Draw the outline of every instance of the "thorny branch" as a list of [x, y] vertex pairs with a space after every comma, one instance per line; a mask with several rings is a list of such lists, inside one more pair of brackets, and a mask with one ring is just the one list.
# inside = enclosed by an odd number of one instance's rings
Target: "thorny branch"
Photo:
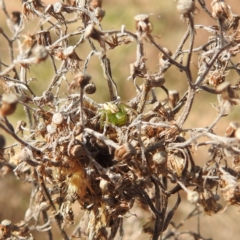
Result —
[[[59, 2], [46, 6], [39, 0], [22, 0], [22, 12], [16, 11], [10, 13], [6, 7], [4, 0], [0, 0], [1, 8], [4, 13], [10, 32], [0, 27], [0, 37], [9, 50], [9, 58], [0, 60], [0, 130], [0, 168], [2, 176], [12, 173], [19, 179], [31, 184], [32, 192], [24, 220], [20, 223], [13, 223], [9, 220], [3, 220], [0, 225], [0, 239], [32, 239], [33, 230], [47, 235], [50, 240], [54, 238], [52, 226], [55, 221], [62, 239], [113, 239], [117, 237], [123, 238], [125, 217], [136, 204], [153, 214], [143, 227], [143, 232], [149, 234], [153, 240], [176, 238], [183, 234], [191, 235], [196, 239], [203, 239], [199, 229], [195, 232], [182, 232], [181, 228], [186, 220], [200, 214], [200, 210], [209, 216], [225, 210], [228, 205], [240, 205], [239, 165], [240, 142], [240, 122], [230, 122], [224, 137], [214, 132], [221, 119], [229, 114], [234, 106], [240, 104], [239, 94], [240, 84], [234, 78], [229, 82], [225, 80], [231, 72], [240, 73], [239, 65], [234, 58], [240, 53], [240, 32], [238, 25], [240, 17], [222, 0], [213, 0], [209, 11], [204, 0], [178, 0], [176, 7], [187, 29], [176, 49], [168, 49], [158, 42], [152, 33], [153, 27], [148, 14], [140, 14], [134, 17], [136, 31], [129, 30], [123, 25], [120, 30], [105, 30], [101, 23], [105, 13], [100, 0], [76, 1], [71, 0]], [[113, 71], [108, 51], [130, 43], [136, 46], [135, 62], [131, 63], [129, 76], [136, 89], [136, 95], [126, 103], [121, 102], [119, 83]], [[204, 92], [216, 98], [215, 108], [218, 116], [206, 127], [186, 128], [186, 121], [193, 110], [193, 101]], [[98, 57], [105, 83], [105, 91], [100, 93], [109, 97], [109, 102], [99, 103], [88, 96], [99, 92], [96, 87], [94, 75], [95, 71], [91, 66], [94, 56]], [[31, 78], [29, 72], [35, 67], [39, 67], [50, 59], [52, 75], [41, 81], [41, 87], [45, 89], [39, 94], [31, 83], [34, 79], [40, 81], [42, 76]], [[180, 191], [184, 191], [189, 202], [195, 205], [195, 209], [179, 224], [174, 223], [174, 216], [181, 204]], [[171, 71], [171, 65], [181, 73], [177, 79], [185, 89], [185, 93], [181, 95], [178, 91], [168, 89], [166, 83], [171, 81], [165, 72]], [[156, 72], [148, 68], [147, 49], [146, 42], [150, 43], [158, 53], [159, 66]], [[194, 17], [202, 8], [205, 15], [215, 21], [215, 26], [194, 25]], [[11, 122], [9, 116], [15, 113], [17, 105], [25, 111], [25, 118], [18, 121], [15, 127]], [[197, 160], [195, 151], [203, 146], [209, 147], [209, 159], [201, 159], [201, 166]], [[196, 46], [197, 33], [200, 29], [211, 36], [202, 45]], [[33, 33], [27, 34], [27, 22], [31, 19], [39, 19], [37, 26]], [[79, 221], [75, 223], [79, 211], [71, 207], [76, 201], [85, 213]], [[155, 92], [158, 87], [164, 94], [165, 99], [160, 100]], [[17, 142], [6, 147], [6, 135]], [[65, 230], [73, 224], [77, 225], [72, 235]], [[169, 212], [169, 203], [175, 195], [176, 199], [174, 207]], [[86, 48], [90, 50], [84, 60], [81, 50]], [[219, 199], [227, 206], [221, 206]]]

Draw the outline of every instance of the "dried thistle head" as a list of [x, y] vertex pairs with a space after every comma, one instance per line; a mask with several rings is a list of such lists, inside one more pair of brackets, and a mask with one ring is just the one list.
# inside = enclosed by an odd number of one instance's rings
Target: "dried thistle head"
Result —
[[9, 239], [7, 238], [11, 237], [12, 224], [10, 220], [5, 219], [5, 220], [2, 221], [0, 225], [0, 239]]
[[79, 158], [83, 156], [84, 156], [84, 150], [82, 146], [80, 145], [75, 145], [71, 147], [70, 150], [70, 154], [75, 158]]
[[163, 86], [165, 82], [165, 78], [160, 74], [156, 73], [158, 74], [155, 74], [147, 75], [146, 78], [149, 82], [150, 88], [162, 87]]
[[89, 0], [90, 3], [88, 4], [93, 8], [95, 8], [100, 7], [101, 9], [102, 5], [102, 0]]
[[36, 35], [34, 34], [25, 34], [27, 35], [23, 35], [24, 39], [22, 45], [27, 48], [28, 48], [28, 49], [32, 47], [36, 39]]
[[36, 133], [37, 134], [39, 134], [43, 137], [45, 137], [45, 135], [47, 132], [47, 125], [43, 122], [39, 122], [37, 126]]
[[48, 46], [52, 44], [51, 36], [49, 31], [41, 31], [37, 33], [36, 32], [36, 37], [38, 45]]
[[198, 203], [199, 199], [199, 193], [197, 191], [193, 191], [188, 189], [187, 194], [187, 199], [190, 203], [194, 204]]
[[49, 14], [50, 15], [56, 19], [60, 21], [64, 21], [64, 17], [63, 16], [62, 11], [66, 10], [65, 9], [64, 5], [60, 2], [58, 2], [54, 4], [49, 4], [45, 9], [45, 13]]
[[67, 63], [67, 68], [74, 71], [75, 72], [79, 71], [80, 67], [80, 64], [83, 60], [80, 58], [79, 57], [75, 51], [74, 47], [70, 46], [66, 48], [65, 48], [62, 53], [63, 53], [63, 58], [66, 59]]
[[43, 100], [45, 104], [52, 103], [54, 100], [54, 96], [52, 92], [48, 91], [44, 91], [42, 95], [42, 100]]
[[114, 159], [118, 161], [122, 161], [126, 160], [131, 157], [135, 155], [136, 153], [135, 148], [129, 143], [125, 143], [115, 150]]
[[149, 35], [151, 33], [153, 28], [152, 25], [149, 20], [149, 15], [145, 14], [139, 14], [134, 17], [135, 22], [136, 20], [136, 26], [135, 24], [137, 32], [141, 33], [139, 34], [142, 35], [146, 35], [144, 34]]
[[160, 151], [156, 151], [153, 155], [152, 158], [153, 162], [157, 165], [164, 165], [167, 161], [167, 154], [165, 150], [158, 150]]
[[85, 93], [88, 94], [94, 94], [96, 91], [96, 85], [92, 82], [89, 83], [89, 85], [88, 83], [84, 89]]
[[225, 132], [226, 136], [229, 137], [235, 137], [235, 134], [236, 130], [240, 128], [240, 123], [236, 122], [232, 122], [234, 121], [230, 122]]
[[234, 105], [239, 104], [239, 97], [237, 93], [231, 88], [231, 86], [230, 82], [224, 82], [217, 86], [216, 91], [221, 94], [223, 101], [227, 101], [231, 104]]
[[21, 13], [18, 11], [14, 11], [10, 14], [12, 14], [11, 18], [11, 22], [12, 21], [14, 25], [19, 25], [21, 20]]
[[99, 42], [100, 46], [104, 49], [105, 49], [105, 37], [104, 33], [94, 27], [94, 24], [90, 24], [85, 28], [84, 37], [87, 38], [91, 38]]
[[6, 20], [8, 21], [7, 22], [9, 29], [11, 29], [13, 33], [14, 33], [19, 30], [19, 28], [21, 21], [21, 16], [22, 16], [20, 12], [18, 11], [14, 11], [12, 12], [11, 13], [11, 18]]
[[[169, 64], [168, 59], [162, 52], [160, 53], [159, 54], [159, 67], [161, 72], [161, 69], [165, 67], [166, 64]], [[168, 55], [169, 56], [171, 57], [172, 56], [172, 52], [168, 49], [164, 47], [163, 49]]]
[[217, 70], [209, 71], [209, 72], [206, 78], [206, 80], [207, 84], [208, 84], [216, 88], [217, 86], [225, 81], [225, 78], [228, 73], [229, 72], [222, 69], [215, 69]]
[[16, 95], [11, 93], [7, 94], [6, 93], [2, 95], [2, 97], [0, 109], [0, 116], [7, 116], [13, 114], [15, 111], [17, 106], [18, 98]]
[[223, 20], [228, 19], [230, 18], [232, 14], [231, 11], [230, 6], [227, 5], [224, 0], [214, 0], [211, 2], [212, 10], [212, 14], [213, 18], [217, 19], [221, 19]]
[[17, 123], [17, 125], [15, 129], [16, 134], [20, 132], [23, 136], [23, 129], [26, 127], [27, 123], [25, 121], [21, 120], [20, 119]]
[[89, 179], [83, 166], [76, 160], [71, 160], [71, 162], [69, 162], [70, 166], [70, 168], [63, 171], [63, 173], [66, 177], [66, 181], [68, 188], [68, 194], [73, 195], [77, 194], [80, 198], [81, 199], [82, 199], [86, 196], [88, 188], [92, 193], [94, 192], [89, 181]]
[[104, 18], [105, 14], [105, 12], [102, 8], [98, 7], [94, 9], [94, 14], [96, 18], [100, 21]]
[[153, 105], [152, 111], [159, 114], [159, 115], [162, 119], [163, 121], [170, 120], [171, 120], [172, 117], [171, 116], [165, 107], [165, 105], [164, 107], [160, 101], [156, 101]]
[[59, 112], [55, 113], [54, 113], [52, 117], [52, 123], [58, 126], [62, 125], [64, 121], [64, 119], [63, 115]]
[[182, 177], [182, 174], [185, 168], [187, 163], [183, 156], [180, 152], [174, 151], [176, 152], [172, 152], [168, 153], [167, 163], [167, 167], [174, 173], [176, 173], [178, 177]]
[[31, 15], [39, 15], [38, 12], [38, 11], [42, 11], [44, 8], [44, 6], [41, 0], [22, 0], [22, 11], [24, 16], [28, 18], [30, 14]]
[[179, 92], [175, 90], [171, 90], [170, 92], [169, 90], [169, 104], [172, 109], [175, 108], [180, 98], [179, 96]]
[[204, 189], [203, 193], [200, 193], [200, 199], [198, 203], [202, 206], [204, 211], [207, 215], [212, 216], [212, 215], [217, 213], [222, 209], [222, 205], [216, 202], [220, 199], [217, 196], [212, 193], [212, 191]]
[[179, 0], [177, 5], [177, 9], [179, 13], [180, 13], [183, 18], [185, 18], [189, 15], [193, 15], [195, 12], [196, 11], [195, 0]]
[[90, 83], [91, 77], [91, 76], [85, 73], [80, 72], [80, 73], [77, 74], [74, 78], [69, 87], [69, 89], [70, 91], [78, 87], [82, 89], [83, 89]]
[[225, 201], [230, 205], [240, 204], [240, 188], [239, 184], [237, 180], [238, 180], [236, 176], [234, 176], [234, 173], [228, 169], [225, 168], [219, 167], [220, 173], [220, 184], [222, 195]]
[[44, 46], [40, 45], [38, 45], [34, 50], [34, 52], [35, 62], [38, 63], [45, 61], [48, 57], [49, 55], [47, 50]]
[[225, 0], [213, 0], [211, 4], [212, 8], [212, 14], [213, 18], [217, 20], [220, 25], [220, 27], [223, 31], [227, 31], [230, 29], [236, 30], [238, 26], [239, 22], [239, 16], [232, 13], [230, 6], [227, 5], [224, 1]]

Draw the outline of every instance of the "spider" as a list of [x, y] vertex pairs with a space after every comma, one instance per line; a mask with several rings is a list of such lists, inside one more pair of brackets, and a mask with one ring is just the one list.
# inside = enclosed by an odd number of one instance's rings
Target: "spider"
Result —
[[128, 121], [128, 116], [127, 109], [131, 109], [131, 107], [130, 107], [125, 104], [121, 103], [117, 105], [113, 103], [109, 102], [103, 104], [103, 108], [100, 110], [98, 111], [101, 113], [100, 120], [100, 125], [101, 129], [102, 129], [105, 123], [110, 123], [117, 126], [121, 126], [125, 125]]

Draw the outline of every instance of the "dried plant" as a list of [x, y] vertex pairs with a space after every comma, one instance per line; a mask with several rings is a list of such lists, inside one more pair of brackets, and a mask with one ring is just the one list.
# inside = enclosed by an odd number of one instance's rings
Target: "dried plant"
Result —
[[[202, 212], [212, 215], [224, 210], [228, 205], [240, 205], [239, 165], [240, 141], [240, 123], [230, 122], [225, 136], [216, 135], [214, 128], [221, 118], [229, 114], [234, 105], [239, 105], [240, 101], [237, 92], [240, 87], [239, 82], [226, 82], [226, 76], [233, 72], [240, 73], [239, 63], [234, 63], [233, 57], [240, 52], [240, 32], [238, 25], [240, 19], [223, 0], [212, 0], [212, 9], [207, 8], [204, 0], [179, 0], [176, 9], [187, 28], [186, 32], [176, 50], [165, 48], [156, 42], [150, 15], [140, 14], [134, 17], [136, 29], [132, 32], [123, 26], [120, 30], [102, 30], [101, 21], [105, 14], [102, 1], [65, 1], [45, 6], [40, 0], [22, 0], [22, 12], [8, 12], [5, 6], [4, 0], [0, 0], [11, 34], [8, 34], [0, 27], [0, 37], [8, 42], [9, 60], [0, 61], [0, 85], [4, 92], [0, 97], [0, 128], [3, 133], [0, 137], [0, 166], [2, 175], [14, 173], [18, 179], [32, 184], [32, 190], [28, 207], [24, 219], [19, 223], [13, 223], [9, 220], [2, 220], [0, 227], [0, 239], [33, 239], [32, 231], [38, 231], [48, 235], [48, 239], [53, 239], [52, 230], [52, 222], [56, 223], [63, 239], [113, 239], [118, 236], [122, 239], [124, 235], [124, 217], [136, 203], [152, 214], [151, 219], [145, 221], [143, 232], [148, 233], [151, 239], [179, 239], [184, 221]], [[136, 88], [136, 96], [125, 103], [121, 102], [117, 87], [112, 75], [108, 51], [129, 43], [136, 44], [136, 61], [131, 64], [129, 77]], [[215, 95], [217, 102], [214, 106], [218, 117], [207, 127], [187, 129], [183, 127], [191, 111], [196, 94], [204, 92]], [[29, 76], [31, 68], [50, 58], [54, 72], [52, 80], [40, 96], [36, 96], [30, 84], [32, 80]], [[87, 95], [97, 92], [89, 64], [94, 55], [98, 57], [107, 86], [104, 93], [109, 95], [109, 102], [102, 104], [96, 102]], [[164, 76], [172, 65], [185, 74], [188, 91], [182, 95], [176, 90], [170, 90], [164, 84], [169, 80]], [[179, 224], [171, 222], [177, 210], [181, 206], [180, 190], [185, 192], [188, 200], [197, 207]], [[146, 41], [152, 44], [159, 53], [159, 67], [157, 72], [150, 72], [146, 64], [145, 49]], [[207, 16], [215, 20], [215, 26], [194, 25], [195, 14], [201, 10], [205, 11]], [[8, 119], [15, 111], [18, 104], [25, 110], [26, 119], [20, 119], [15, 128]], [[199, 28], [205, 30], [210, 36], [202, 46], [194, 49], [195, 35]], [[203, 146], [209, 146], [209, 159], [203, 159], [201, 166], [197, 165], [194, 152]], [[25, 36], [23, 30], [27, 27], [26, 22], [33, 18], [37, 18], [41, 20], [36, 32]], [[79, 225], [75, 220], [79, 212], [71, 207], [77, 201], [85, 213], [79, 221]], [[90, 45], [91, 50], [87, 58], [80, 57], [77, 49]], [[194, 55], [198, 57], [198, 76], [194, 77], [191, 62]], [[159, 87], [167, 96], [165, 100], [159, 100], [154, 92]], [[6, 146], [5, 139], [8, 134], [18, 142], [12, 146]], [[175, 206], [170, 210], [168, 206], [171, 196], [177, 196]], [[186, 233], [196, 239], [203, 239], [200, 232], [190, 232]], [[66, 229], [72, 225], [77, 226], [73, 233], [67, 234]], [[74, 45], [69, 39], [74, 36], [78, 38]], [[71, 28], [72, 23], [78, 23], [78, 29]], [[142, 85], [137, 84], [137, 78], [142, 78]], [[58, 35], [57, 40], [52, 37], [53, 33]], [[184, 48], [188, 39], [190, 47]], [[209, 140], [202, 142], [202, 136]]]

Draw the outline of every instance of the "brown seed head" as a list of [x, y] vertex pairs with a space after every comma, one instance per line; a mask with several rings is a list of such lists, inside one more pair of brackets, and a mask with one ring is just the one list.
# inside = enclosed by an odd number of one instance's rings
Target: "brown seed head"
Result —
[[48, 46], [52, 44], [51, 36], [49, 31], [41, 31], [37, 33], [36, 32], [36, 37], [38, 45]]
[[200, 193], [200, 198], [198, 203], [202, 206], [205, 213], [206, 214], [210, 216], [219, 212], [222, 208], [222, 206], [216, 202], [220, 199], [217, 199], [218, 196], [213, 194], [211, 191], [204, 190], [204, 192], [202, 193]]
[[94, 10], [94, 13], [96, 17], [99, 21], [101, 21], [105, 15], [105, 12], [102, 8], [98, 7]]
[[63, 115], [62, 114], [58, 112], [59, 113], [54, 113], [52, 117], [52, 123], [56, 124], [57, 125], [61, 125], [63, 123], [64, 119]]
[[221, 93], [223, 100], [231, 100], [233, 98], [238, 98], [237, 94], [234, 91], [231, 87], [231, 86], [230, 82], [224, 82], [222, 83], [216, 87], [216, 91], [219, 93]]
[[150, 84], [151, 88], [158, 87], [162, 87], [165, 82], [165, 78], [164, 78], [161, 76], [154, 76], [151, 78], [150, 76]]
[[153, 162], [157, 164], [157, 165], [161, 165], [166, 163], [167, 159], [167, 155], [166, 151], [162, 150], [160, 151], [158, 151], [153, 154], [153, 159], [152, 157]]
[[90, 1], [90, 5], [93, 9], [94, 8], [100, 7], [101, 9], [102, 5], [102, 0], [92, 0]]
[[171, 108], [174, 108], [177, 104], [180, 98], [179, 97], [179, 92], [175, 90], [171, 90], [170, 92], [169, 90], [169, 103]]
[[10, 93], [8, 94], [3, 94], [2, 97], [2, 101], [0, 109], [0, 115], [5, 116], [11, 115], [11, 114], [15, 112], [17, 104], [18, 98], [15, 94]]
[[102, 32], [95, 28], [93, 24], [89, 24], [86, 28], [84, 33], [84, 37], [87, 38], [91, 37], [92, 38], [95, 40], [98, 40], [96, 41], [101, 42], [103, 38], [104, 34]]
[[43, 99], [45, 103], [50, 103], [54, 100], [54, 96], [52, 92], [48, 91], [44, 91], [43, 94]]
[[110, 187], [110, 185], [108, 181], [102, 178], [100, 180], [99, 186], [102, 191], [102, 195], [107, 195], [105, 194], [109, 193]]
[[216, 19], [220, 19], [224, 20], [229, 18], [232, 15], [230, 7], [222, 0], [213, 0], [211, 4], [212, 8], [212, 16]]
[[11, 235], [11, 226], [12, 224], [10, 220], [5, 219], [5, 220], [2, 221], [0, 225], [0, 239], [8, 239]]
[[74, 78], [74, 83], [78, 86], [83, 89], [84, 88], [88, 85], [91, 79], [91, 76], [87, 74], [81, 72], [77, 74]]
[[153, 28], [151, 23], [149, 21], [149, 15], [145, 14], [139, 14], [134, 17], [134, 19], [136, 22], [136, 30], [142, 34], [143, 33], [149, 34], [151, 33]]
[[70, 46], [68, 47], [63, 50], [63, 54], [65, 57], [66, 58], [73, 54], [75, 52], [75, 48], [72, 46]]
[[63, 4], [60, 2], [56, 2], [53, 6], [53, 11], [57, 14], [61, 13], [63, 9]]
[[195, 204], [199, 201], [199, 193], [195, 191], [189, 190], [188, 189], [187, 195], [187, 199], [190, 203]]
[[188, 15], [186, 14], [194, 13], [195, 9], [196, 9], [195, 5], [195, 1], [193, 0], [179, 0], [177, 5], [177, 9], [180, 14], [184, 16]]
[[120, 161], [126, 160], [128, 158], [132, 156], [136, 153], [135, 148], [129, 143], [125, 143], [115, 150], [114, 159]]
[[44, 46], [40, 45], [38, 45], [34, 51], [34, 55], [36, 59], [36, 63], [39, 63], [46, 60], [48, 56], [48, 52]]
[[233, 122], [233, 121], [229, 123], [229, 125], [226, 130], [226, 136], [229, 137], [234, 137], [235, 135], [236, 130], [240, 127], [240, 123], [236, 122]]
[[11, 21], [14, 23], [12, 24], [19, 25], [20, 24], [21, 18], [21, 13], [18, 11], [14, 11], [12, 12]]
[[87, 84], [84, 90], [85, 90], [85, 93], [90, 94], [94, 94], [96, 91], [96, 85], [92, 82], [88, 84]]
[[44, 136], [47, 130], [46, 125], [44, 122], [39, 122], [38, 126], [37, 127], [37, 131], [43, 136]]
[[84, 151], [81, 145], [75, 145], [70, 149], [70, 153], [72, 156], [77, 158], [83, 156], [84, 155]]

